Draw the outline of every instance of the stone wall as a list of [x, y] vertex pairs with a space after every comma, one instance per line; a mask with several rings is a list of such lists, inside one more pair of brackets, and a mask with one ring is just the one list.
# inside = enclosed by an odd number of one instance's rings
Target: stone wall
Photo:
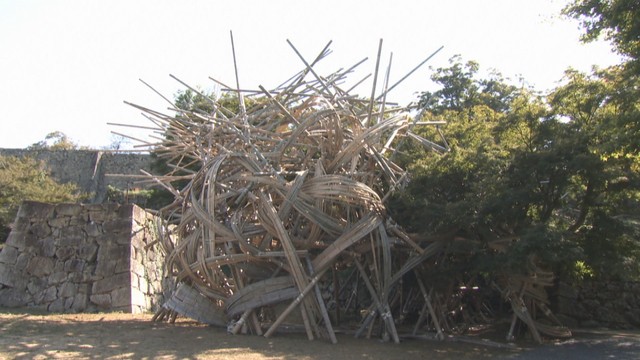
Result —
[[140, 169], [150, 172], [152, 158], [147, 154], [125, 153], [115, 153], [96, 150], [38, 150], [16, 149], [0, 149], [0, 155], [20, 157], [29, 156], [45, 163], [54, 179], [62, 183], [76, 183], [83, 192], [93, 194], [92, 203], [103, 203], [107, 196], [107, 190], [109, 185], [121, 190], [127, 190], [141, 187], [134, 183], [136, 179], [131, 178], [108, 176], [113, 174], [141, 175]]
[[640, 282], [598, 282], [586, 281], [579, 285], [573, 286], [563, 283], [559, 284], [556, 293], [556, 312], [566, 326], [573, 327], [603, 327], [617, 329], [640, 328]]
[[21, 206], [8, 239], [0, 255], [0, 306], [31, 306], [54, 312], [78, 312], [111, 311], [139, 312], [155, 310], [162, 300], [162, 272], [163, 256], [151, 230], [153, 217], [135, 205], [101, 204], [60, 204], [54, 205], [35, 202], [24, 202]]

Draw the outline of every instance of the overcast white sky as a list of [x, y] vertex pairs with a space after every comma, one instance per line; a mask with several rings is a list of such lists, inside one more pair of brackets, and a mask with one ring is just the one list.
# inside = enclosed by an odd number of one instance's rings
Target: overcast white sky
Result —
[[[383, 39], [382, 66], [386, 67], [390, 52], [394, 52], [390, 83], [395, 82], [439, 47], [445, 46], [439, 54], [389, 95], [389, 100], [404, 105], [415, 99], [415, 92], [435, 89], [429, 79], [430, 69], [445, 66], [453, 55], [461, 54], [464, 60], [477, 60], [483, 70], [495, 69], [515, 81], [520, 75], [538, 90], [552, 89], [569, 66], [588, 72], [592, 65], [607, 66], [619, 62], [607, 43], [580, 45], [578, 23], [560, 18], [559, 13], [567, 0], [421, 0], [352, 1], [340, 0], [305, 1], [299, 0], [243, 1], [51, 0], [0, 0], [0, 147], [11, 148], [25, 147], [42, 139], [51, 131], [62, 131], [80, 145], [99, 148], [108, 146], [113, 139], [110, 131], [124, 131], [139, 137], [138, 132], [107, 126], [107, 122], [149, 125], [138, 111], [124, 104], [123, 100], [164, 111], [168, 105], [138, 80], [142, 79], [170, 98], [183, 86], [168, 76], [173, 74], [190, 84], [209, 90], [215, 89], [210, 76], [228, 84], [235, 84], [229, 30], [234, 32], [241, 88], [274, 87], [305, 67], [285, 41], [289, 40], [310, 60], [332, 39], [333, 54], [324, 60], [320, 72], [327, 75], [342, 67], [349, 67], [365, 57], [369, 58], [351, 78], [354, 82], [374, 71], [378, 42]], [[362, 84], [362, 94], [370, 94], [370, 84]]]

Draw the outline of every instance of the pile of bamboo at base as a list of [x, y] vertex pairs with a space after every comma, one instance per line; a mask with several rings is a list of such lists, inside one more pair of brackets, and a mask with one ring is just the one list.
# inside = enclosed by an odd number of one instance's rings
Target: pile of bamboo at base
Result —
[[[160, 143], [147, 145], [173, 167], [169, 174], [147, 176], [174, 194], [175, 202], [159, 211], [158, 233], [166, 253], [166, 266], [177, 285], [173, 295], [156, 315], [156, 320], [173, 319], [180, 314], [227, 327], [233, 335], [241, 331], [270, 337], [289, 316], [297, 316], [309, 339], [324, 338], [336, 343], [334, 324], [351, 309], [362, 314], [355, 336], [370, 335], [376, 327], [383, 338], [399, 342], [397, 328], [408, 305], [422, 305], [416, 329], [426, 323], [442, 339], [448, 301], [431, 301], [437, 297], [420, 278], [420, 274], [443, 249], [445, 241], [415, 242], [386, 213], [385, 200], [408, 181], [405, 171], [392, 161], [396, 146], [405, 141], [416, 141], [436, 152], [446, 151], [446, 144], [422, 138], [412, 131], [415, 126], [429, 125], [411, 116], [407, 108], [388, 106], [385, 95], [396, 85], [388, 86], [388, 73], [380, 95], [375, 96], [380, 54], [379, 48], [371, 99], [360, 99], [339, 86], [356, 66], [320, 77], [313, 67], [329, 53], [328, 44], [314, 61], [309, 62], [289, 43], [305, 65], [302, 71], [274, 90], [247, 91], [222, 85], [222, 90], [238, 93], [239, 111], [226, 109], [215, 99], [211, 113], [174, 109], [177, 115], [167, 115], [138, 106], [161, 134]], [[414, 273], [418, 286], [405, 299], [402, 278]], [[521, 301], [530, 287], [517, 283], [521, 291], [508, 293], [515, 303]], [[253, 107], [245, 108], [247, 95], [254, 98]], [[517, 317], [528, 319], [518, 306]]]

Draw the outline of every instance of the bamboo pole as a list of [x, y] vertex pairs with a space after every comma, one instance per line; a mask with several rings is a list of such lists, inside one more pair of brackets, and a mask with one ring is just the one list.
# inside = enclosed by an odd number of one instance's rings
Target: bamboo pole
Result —
[[303, 300], [309, 292], [313, 289], [320, 278], [324, 275], [325, 269], [311, 279], [311, 280], [307, 285], [294, 300], [283, 312], [276, 320], [267, 331], [264, 336], [268, 338], [276, 331], [279, 326], [286, 318], [296, 307], [296, 306], [300, 305]]
[[[345, 299], [341, 299], [342, 292], [335, 288], [331, 300], [336, 303], [336, 324], [342, 308], [346, 312], [372, 300], [371, 306], [358, 333], [372, 332], [379, 323], [384, 335], [399, 341], [392, 314], [409, 305], [409, 298], [398, 301], [403, 290], [397, 284], [408, 271], [428, 270], [440, 264], [450, 236], [431, 240], [411, 237], [389, 217], [386, 206], [390, 195], [408, 183], [410, 175], [393, 160], [406, 141], [412, 141], [437, 153], [447, 152], [450, 148], [438, 127], [435, 141], [413, 133], [415, 126], [439, 126], [441, 121], [423, 121], [421, 112], [413, 119], [412, 109], [392, 107], [387, 95], [440, 50], [436, 51], [390, 87], [393, 53], [389, 57], [381, 91], [376, 99], [383, 41], [379, 41], [371, 97], [362, 99], [339, 87], [364, 60], [325, 76], [319, 74], [315, 65], [330, 54], [329, 41], [312, 62], [307, 61], [291, 42], [286, 40], [305, 67], [274, 89], [241, 89], [233, 35], [230, 31], [234, 65], [235, 87], [213, 79], [225, 91], [236, 92], [240, 109], [225, 108], [218, 99], [209, 99], [215, 109], [210, 113], [175, 108], [169, 99], [171, 116], [127, 102], [140, 111], [152, 125], [146, 127], [126, 126], [155, 132], [139, 147], [153, 151], [170, 166], [165, 174], [147, 174], [143, 182], [160, 186], [172, 193], [174, 201], [157, 212], [165, 219], [157, 225], [162, 247], [166, 252], [165, 265], [168, 276], [214, 303], [228, 316], [231, 333], [239, 333], [247, 323], [258, 335], [262, 329], [256, 315], [264, 307], [287, 302], [288, 307], [263, 335], [270, 336], [294, 308], [299, 308], [309, 340], [327, 335], [335, 342], [335, 334], [317, 281], [329, 269], [352, 269], [353, 276], [333, 284], [354, 291]], [[422, 283], [423, 315], [429, 312], [440, 337], [456, 325], [444, 316], [453, 293], [427, 293]], [[552, 276], [536, 268], [536, 279], [522, 279], [512, 274], [500, 280], [508, 289], [523, 281], [530, 285], [520, 298], [526, 304], [542, 304], [545, 294], [541, 289], [551, 283]], [[536, 323], [530, 316], [537, 306], [533, 305], [527, 318], [520, 307], [516, 309], [535, 330], [557, 332]], [[178, 310], [156, 313], [156, 318], [171, 318]], [[172, 75], [174, 79], [200, 95], [205, 95]], [[249, 95], [256, 105], [247, 108]], [[358, 259], [366, 259], [367, 272]], [[281, 278], [270, 277], [281, 271]]]
[[358, 269], [361, 275], [361, 277], [367, 288], [376, 307], [380, 314], [380, 316], [386, 327], [387, 331], [389, 331], [391, 335], [394, 342], [399, 343], [399, 339], [393, 318], [388, 305], [381, 302], [364, 269], [360, 262], [356, 259], [354, 259], [354, 263]]

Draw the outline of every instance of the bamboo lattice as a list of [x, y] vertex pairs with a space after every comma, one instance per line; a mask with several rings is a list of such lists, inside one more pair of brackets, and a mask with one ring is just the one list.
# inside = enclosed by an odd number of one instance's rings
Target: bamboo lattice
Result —
[[[317, 75], [314, 66], [329, 54], [329, 44], [310, 62], [303, 58], [294, 46], [289, 43], [304, 65], [303, 70], [275, 89], [242, 90], [237, 82], [235, 89], [216, 80], [223, 91], [238, 95], [238, 110], [226, 109], [219, 100], [212, 100], [213, 112], [207, 113], [179, 109], [171, 102], [172, 115], [130, 104], [142, 110], [159, 136], [157, 142], [142, 144], [172, 166], [164, 175], [145, 174], [145, 181], [154, 182], [173, 193], [175, 201], [159, 211], [158, 233], [166, 253], [166, 267], [179, 286], [157, 317], [204, 312], [212, 313], [189, 315], [201, 319], [211, 319], [217, 325], [226, 320], [230, 333], [246, 331], [270, 337], [292, 313], [298, 316], [309, 339], [327, 338], [336, 343], [333, 327], [340, 313], [330, 316], [327, 305], [349, 307], [353, 300], [339, 300], [345, 288], [365, 288], [366, 310], [356, 334], [371, 333], [374, 321], [379, 320], [383, 336], [398, 343], [398, 284], [404, 275], [420, 272], [424, 263], [439, 255], [444, 242], [418, 242], [403, 231], [386, 213], [386, 199], [409, 181], [405, 170], [392, 161], [397, 143], [414, 141], [437, 153], [447, 151], [447, 142], [422, 138], [411, 130], [424, 124], [412, 109], [389, 105], [386, 101], [387, 93], [427, 61], [430, 57], [395, 84], [389, 85], [388, 69], [381, 91], [376, 88], [380, 60], [381, 40], [377, 58], [371, 98], [354, 96], [340, 86], [361, 62], [347, 69], [324, 76]], [[447, 327], [444, 315], [446, 308], [418, 277], [420, 287], [414, 294], [417, 302], [425, 301], [417, 327], [429, 317], [440, 338]], [[350, 277], [341, 281], [336, 276], [336, 269], [351, 269]], [[505, 295], [514, 304], [520, 302], [525, 291]], [[514, 305], [515, 315], [532, 324], [519, 306]], [[320, 283], [334, 283], [334, 293], [328, 295]], [[191, 306], [202, 301], [201, 297], [209, 300], [213, 306]], [[265, 311], [280, 306], [270, 321]], [[511, 287], [533, 288], [522, 285], [526, 278]]]

